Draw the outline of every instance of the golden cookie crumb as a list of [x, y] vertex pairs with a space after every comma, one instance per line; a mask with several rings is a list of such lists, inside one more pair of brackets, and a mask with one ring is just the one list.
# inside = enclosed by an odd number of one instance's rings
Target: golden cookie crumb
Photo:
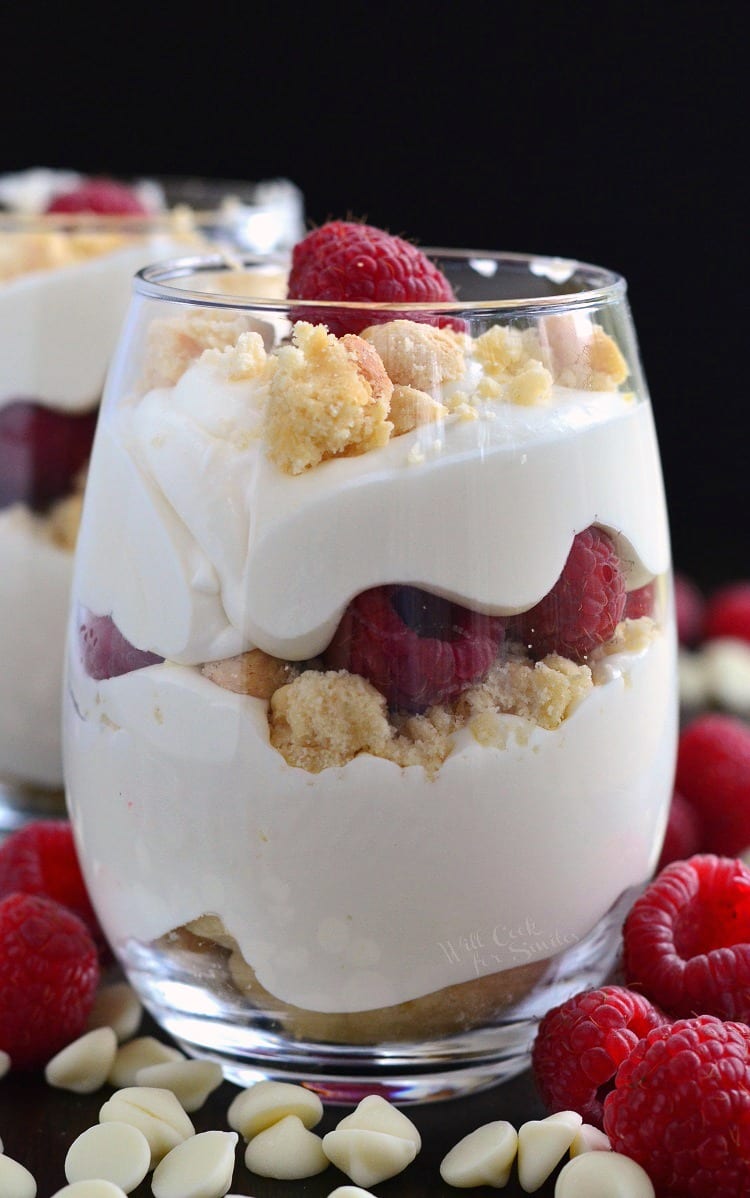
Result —
[[506, 393], [506, 398], [511, 402], [520, 406], [531, 406], [546, 403], [552, 396], [553, 379], [551, 373], [538, 361], [532, 360], [528, 361], [525, 367], [508, 382]]
[[260, 649], [256, 648], [231, 658], [205, 663], [202, 668], [202, 674], [226, 690], [267, 700], [282, 686], [291, 681], [295, 675], [295, 667], [287, 662], [272, 656]]
[[578, 665], [556, 654], [551, 654], [535, 664], [527, 659], [498, 662], [491, 669], [483, 682], [467, 691], [462, 698], [459, 705], [463, 718], [472, 726], [472, 720], [489, 712], [516, 715], [529, 720], [548, 730], [556, 729], [593, 686], [591, 670], [587, 665]]
[[599, 326], [593, 324], [588, 316], [578, 313], [547, 316], [540, 322], [540, 334], [554, 378], [561, 386], [601, 391], [614, 390], [627, 379], [629, 371], [625, 359], [613, 338]]
[[372, 752], [379, 756], [392, 735], [387, 716], [385, 699], [370, 683], [360, 676], [341, 671], [306, 671], [293, 681], [276, 692], [272, 698], [270, 715], [271, 741], [289, 763], [317, 773], [326, 768], [345, 764], [360, 752]]
[[393, 436], [398, 436], [410, 431], [420, 425], [437, 421], [448, 415], [448, 409], [426, 392], [406, 385], [395, 385], [393, 391], [390, 404], [389, 416], [393, 424]]
[[127, 241], [123, 236], [113, 233], [69, 234], [55, 230], [47, 232], [22, 232], [0, 233], [0, 281], [7, 282], [24, 274], [37, 271], [58, 269], [119, 249]]
[[259, 333], [254, 331], [241, 332], [235, 345], [227, 345], [222, 348], [212, 348], [204, 350], [199, 360], [213, 366], [225, 379], [232, 382], [260, 378], [266, 371], [272, 359], [268, 359], [263, 340]]
[[296, 475], [333, 456], [361, 454], [388, 442], [393, 427], [388, 416], [393, 386], [374, 347], [360, 337], [348, 334], [340, 339], [329, 333], [325, 326], [299, 322], [294, 328], [293, 343], [279, 349], [277, 366], [271, 381], [264, 428], [268, 455], [284, 472]]
[[459, 379], [465, 371], [465, 359], [462, 336], [451, 329], [443, 329], [410, 320], [395, 320], [366, 328], [360, 335], [375, 347], [391, 380], [395, 384], [429, 392], [439, 388], [442, 383]]
[[498, 324], [493, 326], [478, 337], [474, 343], [474, 355], [482, 365], [487, 376], [497, 382], [504, 382], [528, 367], [530, 362], [541, 362], [541, 352], [535, 328], [523, 329]]
[[142, 390], [147, 391], [153, 388], [173, 386], [182, 376], [191, 364], [199, 358], [205, 350], [220, 350], [236, 346], [241, 335], [248, 331], [248, 322], [244, 317], [226, 313], [201, 310], [186, 316], [154, 319], [148, 330], [146, 356], [143, 373]]

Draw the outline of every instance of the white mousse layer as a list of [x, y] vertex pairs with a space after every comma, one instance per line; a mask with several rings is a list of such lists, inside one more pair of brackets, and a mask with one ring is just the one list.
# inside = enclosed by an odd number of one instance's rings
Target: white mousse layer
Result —
[[676, 716], [673, 639], [664, 635], [641, 654], [610, 658], [611, 679], [595, 689], [558, 731], [549, 732], [509, 715], [507, 748], [481, 747], [465, 729], [433, 782], [417, 766], [405, 769], [367, 754], [316, 775], [289, 766], [269, 744], [265, 703], [221, 690], [188, 666], [161, 665], [97, 684], [71, 665], [71, 702], [65, 708], [69, 804], [93, 898], [108, 933], [122, 949], [132, 937], [147, 942], [207, 912], [218, 914], [267, 989], [284, 1001], [318, 1011], [354, 1011], [398, 1003], [458, 982], [557, 954], [584, 936], [625, 890], [648, 879], [663, 831], [673, 771]]

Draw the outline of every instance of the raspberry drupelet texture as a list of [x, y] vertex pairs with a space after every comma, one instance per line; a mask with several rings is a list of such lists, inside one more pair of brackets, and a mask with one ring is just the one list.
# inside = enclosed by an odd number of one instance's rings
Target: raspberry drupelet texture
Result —
[[13, 1068], [23, 1069], [41, 1066], [66, 1045], [83, 1033], [92, 1007], [99, 979], [97, 950], [83, 922], [60, 904], [44, 897], [15, 893], [0, 900], [0, 1048], [9, 1054]]
[[604, 1100], [604, 1128], [614, 1150], [635, 1159], [648, 1173], [660, 1198], [744, 1198], [750, 1191], [750, 1029], [743, 1024], [702, 1016], [652, 1030], [639, 1042], [617, 1072], [614, 1089]]
[[594, 525], [576, 535], [561, 575], [550, 592], [534, 607], [516, 617], [513, 622], [513, 634], [523, 641], [534, 657], [541, 658], [551, 652], [583, 662], [593, 649], [611, 639], [625, 611], [626, 597], [624, 578], [613, 542], [607, 534]]
[[666, 1023], [665, 1017], [645, 997], [622, 987], [612, 985], [580, 993], [548, 1012], [539, 1024], [532, 1053], [532, 1066], [539, 1093], [549, 1112], [575, 1110], [587, 1122], [601, 1129], [603, 1125], [603, 1100], [612, 1085], [616, 1071], [638, 1042], [652, 1029]]
[[50, 203], [47, 209], [48, 213], [67, 213], [71, 214], [88, 213], [103, 215], [147, 215], [147, 210], [137, 194], [128, 185], [106, 178], [92, 178], [85, 181], [73, 190], [56, 196]]
[[750, 724], [738, 718], [720, 713], [711, 713], [698, 716], [682, 730], [679, 739], [675, 786], [699, 813], [702, 823], [702, 847], [708, 852], [730, 856], [740, 855], [750, 844]]
[[[342, 303], [413, 303], [426, 305], [455, 300], [451, 285], [439, 269], [413, 244], [373, 226], [347, 221], [331, 221], [312, 231], [294, 247], [287, 292], [291, 299], [335, 301]], [[332, 334], [358, 333], [367, 326], [393, 319], [393, 313], [320, 310], [316, 312], [300, 311], [300, 318], [315, 323], [325, 323]], [[417, 312], [402, 314], [414, 320], [421, 319]]]
[[623, 954], [626, 982], [636, 987], [672, 1017], [688, 1017], [710, 1013], [720, 1018], [750, 1021], [750, 869], [740, 861], [706, 854], [670, 864], [657, 876], [631, 908], [623, 927]]
[[344, 669], [365, 678], [384, 695], [390, 706], [416, 712], [435, 704], [450, 702], [485, 675], [497, 656], [505, 632], [501, 619], [482, 615], [414, 587], [390, 585], [371, 589], [360, 594], [348, 606], [324, 658], [327, 669]]
[[109, 949], [92, 906], [81, 871], [70, 825], [67, 820], [46, 819], [31, 822], [10, 834], [0, 846], [0, 899], [16, 891], [46, 897], [63, 905], [83, 920], [98, 946], [103, 960], [109, 957]]

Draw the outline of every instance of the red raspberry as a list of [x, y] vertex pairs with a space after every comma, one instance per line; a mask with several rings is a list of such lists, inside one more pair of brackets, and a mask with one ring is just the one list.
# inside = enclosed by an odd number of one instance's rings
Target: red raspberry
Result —
[[[332, 221], [314, 230], [294, 247], [287, 294], [293, 299], [336, 301], [343, 303], [398, 303], [413, 302], [423, 305], [455, 300], [452, 287], [440, 270], [415, 246], [376, 227], [353, 222]], [[298, 318], [325, 324], [337, 337], [347, 333], [358, 333], [367, 326], [392, 319], [393, 313], [320, 310], [298, 312]], [[420, 313], [401, 312], [399, 316], [420, 320]], [[454, 323], [447, 319], [436, 324]]]
[[660, 872], [666, 865], [676, 860], [683, 860], [703, 851], [702, 824], [699, 813], [679, 792], [673, 791], [663, 846], [655, 872]]
[[750, 1031], [745, 1025], [704, 1016], [653, 1029], [636, 1047], [617, 1072], [614, 1089], [604, 1103], [604, 1128], [614, 1150], [635, 1159], [648, 1173], [660, 1198], [740, 1198], [750, 1193]]
[[100, 978], [96, 948], [85, 926], [77, 916], [52, 900], [38, 896], [15, 893], [0, 900], [0, 1048], [9, 1054], [14, 1068], [25, 1069], [42, 1065], [65, 1046], [84, 1032]]
[[58, 195], [51, 201], [47, 209], [47, 213], [89, 213], [101, 215], [148, 215], [148, 210], [133, 190], [125, 184], [106, 178], [91, 178], [69, 192]]
[[750, 581], [740, 581], [720, 588], [711, 595], [706, 603], [703, 630], [703, 639], [730, 637], [750, 642]]
[[694, 581], [684, 574], [674, 573], [674, 590], [678, 638], [681, 645], [688, 647], [695, 645], [702, 639], [705, 605], [705, 599], [703, 593]]
[[344, 669], [367, 678], [386, 698], [390, 706], [419, 712], [434, 704], [453, 701], [468, 687], [483, 677], [495, 659], [504, 635], [503, 623], [499, 619], [482, 615], [414, 587], [391, 585], [364, 591], [350, 603], [324, 656], [327, 669]]
[[679, 739], [675, 786], [699, 813], [703, 826], [702, 846], [705, 851], [728, 856], [740, 855], [750, 844], [750, 724], [731, 716], [719, 713], [699, 715], [682, 730]]
[[549, 1111], [575, 1110], [588, 1122], [601, 1129], [603, 1118], [603, 1101], [610, 1088], [617, 1070], [636, 1045], [649, 1031], [665, 1022], [664, 1016], [643, 996], [619, 986], [610, 985], [580, 993], [548, 1012], [539, 1024], [532, 1052], [532, 1067], [539, 1094]]
[[513, 619], [514, 634], [522, 640], [537, 659], [554, 652], [582, 662], [595, 647], [612, 639], [617, 623], [623, 618], [626, 600], [624, 576], [611, 538], [594, 525], [575, 536], [571, 550], [562, 572], [551, 591], [534, 607]]
[[83, 665], [90, 677], [96, 680], [103, 680], [119, 676], [150, 665], [161, 663], [164, 659], [156, 654], [136, 648], [123, 636], [110, 616], [98, 616], [86, 611], [80, 614], [79, 635]]
[[646, 616], [652, 616], [654, 612], [656, 599], [656, 581], [651, 581], [643, 586], [627, 593], [624, 614], [624, 618], [637, 619]]
[[99, 948], [102, 956], [109, 956], [107, 944], [91, 903], [81, 871], [70, 825], [67, 820], [48, 819], [31, 822], [9, 835], [0, 846], [0, 899], [13, 892], [44, 896], [61, 904], [78, 916], [86, 925]]
[[700, 1014], [712, 1014], [722, 1018], [750, 1021], [750, 869], [739, 860], [706, 854], [669, 864], [634, 903], [623, 925], [623, 958], [626, 983], [638, 988], [672, 1017], [689, 1017]]

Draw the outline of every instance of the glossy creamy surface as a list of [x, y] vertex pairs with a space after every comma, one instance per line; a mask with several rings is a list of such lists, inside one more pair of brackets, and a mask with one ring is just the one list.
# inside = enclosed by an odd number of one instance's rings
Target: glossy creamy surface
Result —
[[130, 938], [149, 941], [207, 912], [219, 914], [264, 986], [282, 1000], [317, 1011], [359, 1010], [396, 1003], [470, 978], [556, 954], [583, 937], [626, 889], [644, 882], [652, 869], [663, 829], [673, 769], [676, 714], [673, 641], [660, 636], [640, 655], [610, 659], [611, 679], [589, 695], [557, 732], [544, 731], [516, 717], [502, 717], [510, 736], [506, 749], [479, 746], [467, 728], [457, 735], [454, 750], [431, 782], [419, 767], [406, 768], [363, 754], [343, 768], [314, 775], [289, 766], [269, 744], [264, 702], [222, 691], [191, 668], [163, 664], [97, 684], [72, 667], [69, 681], [73, 700], [66, 708], [67, 782], [71, 813], [83, 852], [88, 883], [108, 933], [122, 948]]

